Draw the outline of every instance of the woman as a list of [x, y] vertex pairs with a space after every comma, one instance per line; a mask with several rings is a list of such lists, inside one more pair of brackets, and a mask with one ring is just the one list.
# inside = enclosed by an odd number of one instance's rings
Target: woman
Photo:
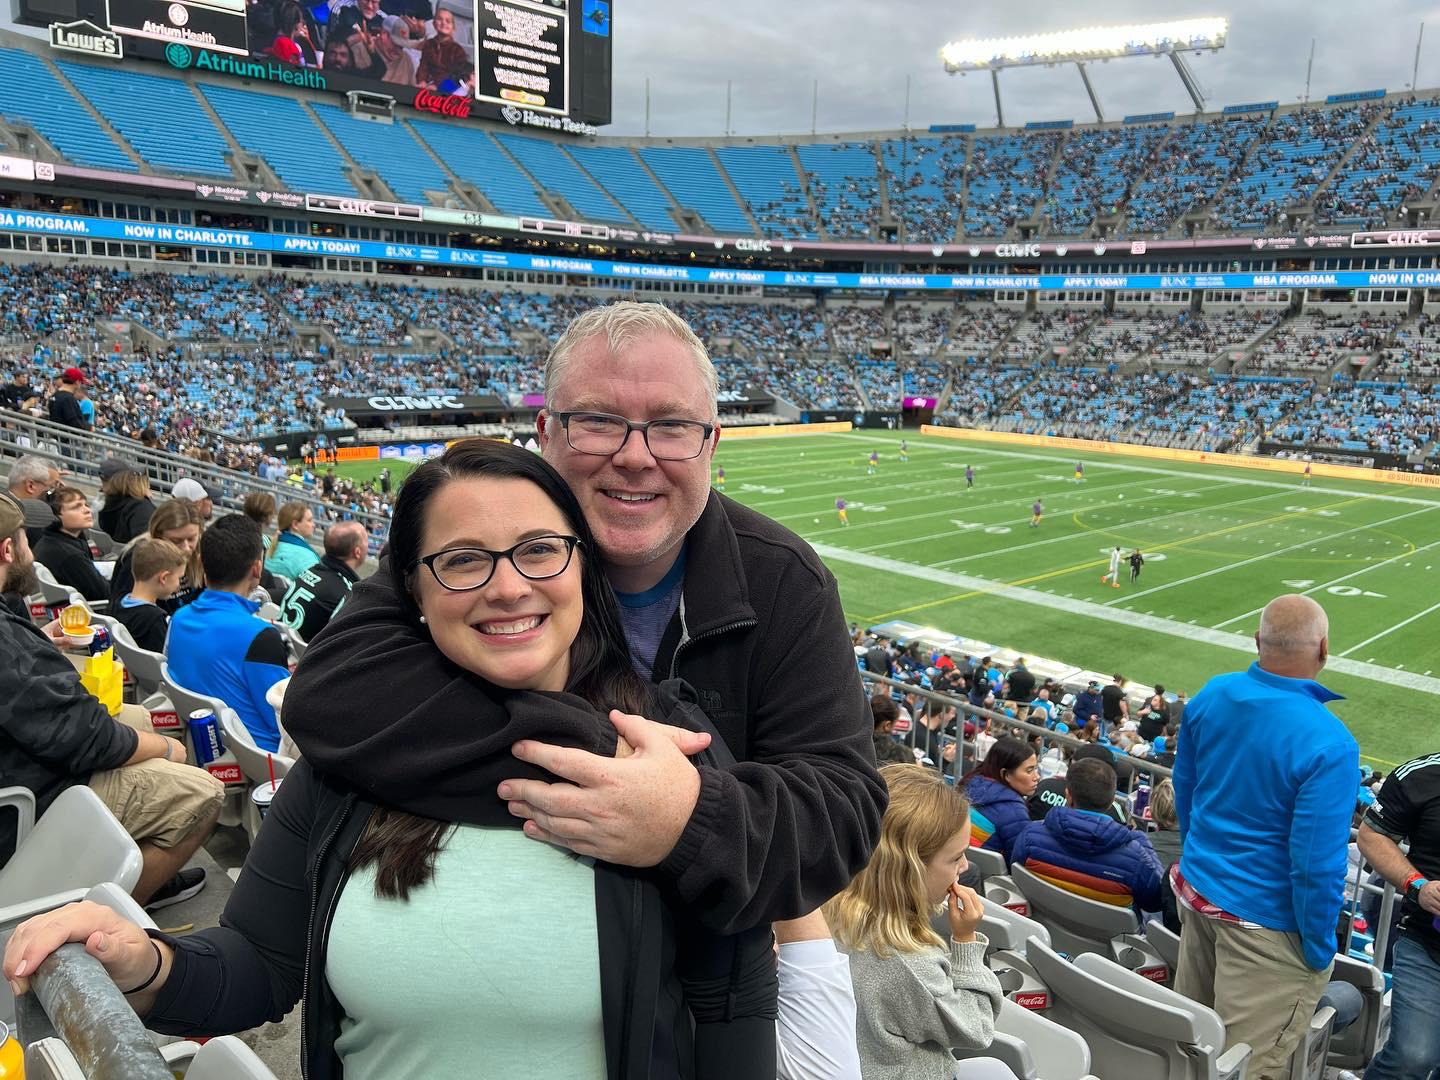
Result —
[[[422, 776], [391, 768], [397, 798], [382, 800], [302, 761], [286, 776], [225, 912], [224, 926], [179, 939], [145, 934], [96, 906], [74, 905], [18, 929], [6, 959], [6, 972], [23, 977], [62, 940], [85, 941], [153, 1029], [177, 1033], [235, 1031], [283, 1016], [304, 995], [304, 1063], [309, 1077], [649, 1077], [656, 1054], [666, 1075], [775, 1076], [775, 981], [768, 926], [746, 937], [743, 959], [733, 940], [698, 933], [641, 872], [594, 863], [529, 839], [494, 792], [501, 778], [552, 777], [510, 756], [513, 740], [532, 737], [607, 755], [629, 751], [599, 707], [658, 711], [690, 752], [706, 745], [708, 720], [676, 696], [676, 683], [653, 690], [634, 671], [578, 502], [540, 457], [504, 444], [470, 439], [416, 470], [401, 491], [391, 530], [391, 559], [403, 575], [402, 604], [449, 663], [494, 690], [493, 709], [456, 727], [437, 721], [425, 735], [432, 765]], [[411, 734], [387, 731], [356, 753], [392, 760], [383, 741]], [[674, 949], [688, 977], [682, 991], [667, 961]], [[743, 1021], [716, 1024], [728, 1001]], [[700, 1021], [693, 1037], [681, 997]]]
[[[172, 596], [158, 601], [158, 605], [168, 616], [195, 599], [203, 589], [203, 572], [199, 562], [198, 547], [204, 521], [197, 506], [189, 500], [176, 498], [163, 503], [150, 518], [146, 535], [153, 539], [163, 539], [181, 548], [190, 560], [179, 589]], [[132, 567], [131, 548], [127, 547], [117, 560], [109, 585], [109, 597], [112, 605], [116, 605], [133, 588], [134, 582]]]
[[1033, 748], [1026, 742], [1011, 736], [998, 738], [980, 765], [964, 782], [965, 792], [971, 803], [971, 845], [1000, 851], [1008, 862], [1013, 844], [1030, 820], [1026, 799], [1033, 795], [1039, 782], [1038, 761]]
[[293, 500], [281, 506], [278, 515], [278, 526], [280, 531], [265, 563], [265, 569], [294, 581], [302, 571], [319, 562], [320, 558], [308, 542], [316, 528], [313, 512], [307, 504]]
[[263, 543], [267, 551], [273, 542], [273, 538], [269, 534], [269, 530], [276, 513], [276, 502], [274, 496], [263, 492], [253, 492], [245, 497], [243, 504], [243, 513], [260, 527]]
[[94, 560], [95, 552], [85, 531], [94, 525], [94, 514], [83, 492], [75, 488], [63, 486], [52, 491], [49, 502], [57, 519], [43, 531], [34, 548], [35, 561], [44, 565], [59, 583], [75, 589], [88, 601], [106, 601], [109, 596], [109, 585], [96, 568]]
[[98, 516], [99, 527], [118, 544], [126, 544], [144, 534], [149, 521], [156, 508], [150, 497], [151, 489], [148, 479], [143, 472], [127, 469], [107, 477], [102, 484], [101, 494], [106, 498]]

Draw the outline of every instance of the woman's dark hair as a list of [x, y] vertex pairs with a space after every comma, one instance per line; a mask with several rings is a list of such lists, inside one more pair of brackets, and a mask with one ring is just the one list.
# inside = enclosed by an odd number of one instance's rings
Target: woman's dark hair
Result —
[[[615, 709], [648, 716], [653, 700], [650, 684], [634, 671], [612, 592], [600, 566], [592, 535], [576, 498], [559, 474], [536, 453], [503, 442], [477, 438], [453, 443], [442, 456], [425, 462], [407, 477], [395, 502], [389, 537], [389, 561], [404, 612], [419, 626], [420, 611], [413, 594], [421, 557], [429, 553], [421, 550], [426, 514], [435, 496], [450, 482], [472, 478], [517, 479], [535, 484], [555, 505], [580, 543], [578, 553], [584, 614], [570, 652], [568, 691], [601, 710]], [[351, 860], [352, 870], [376, 862], [376, 896], [407, 899], [409, 890], [426, 882], [451, 824], [383, 808], [375, 812]]]
[[1027, 760], [1036, 756], [1036, 750], [1026, 742], [1012, 736], [1003, 736], [996, 741], [982, 762], [967, 778], [967, 782], [977, 776], [982, 776], [999, 783], [1006, 783], [1002, 774], [1006, 772], [1014, 772]]

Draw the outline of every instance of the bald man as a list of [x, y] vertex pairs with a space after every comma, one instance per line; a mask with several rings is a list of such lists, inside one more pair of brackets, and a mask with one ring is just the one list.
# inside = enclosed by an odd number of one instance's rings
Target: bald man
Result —
[[345, 603], [355, 582], [359, 580], [358, 572], [368, 557], [368, 532], [364, 525], [354, 521], [343, 521], [330, 526], [324, 537], [324, 554], [318, 562], [298, 574], [294, 583], [283, 598], [281, 619], [308, 643], [333, 617]]
[[1262, 1078], [1281, 1078], [1327, 983], [1337, 947], [1335, 930], [1342, 903], [1351, 817], [1355, 806], [1359, 772], [1358, 744], [1325, 704], [1340, 697], [1315, 681], [1328, 659], [1328, 621], [1324, 610], [1310, 598], [1292, 594], [1275, 598], [1263, 611], [1255, 638], [1259, 658], [1246, 671], [1213, 677], [1186, 707], [1173, 778], [1184, 854], [1171, 872], [1183, 929], [1175, 990], [1216, 1010], [1227, 1027], [1227, 1048], [1243, 1041], [1253, 1048], [1249, 1075]]

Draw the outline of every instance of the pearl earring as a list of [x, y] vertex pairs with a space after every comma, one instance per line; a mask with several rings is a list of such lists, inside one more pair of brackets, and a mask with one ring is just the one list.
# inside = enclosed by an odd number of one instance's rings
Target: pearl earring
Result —
[[419, 620], [421, 624], [426, 624], [427, 621], [425, 616], [421, 615]]

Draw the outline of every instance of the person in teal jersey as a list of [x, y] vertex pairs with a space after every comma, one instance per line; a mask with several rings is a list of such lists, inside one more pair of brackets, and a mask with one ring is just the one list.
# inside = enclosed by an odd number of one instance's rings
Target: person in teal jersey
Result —
[[281, 506], [277, 518], [279, 532], [263, 567], [274, 574], [280, 574], [294, 581], [301, 572], [320, 562], [320, 555], [310, 546], [309, 539], [314, 533], [316, 525], [313, 512], [308, 504], [293, 500]]
[[[303, 998], [305, 1071], [310, 1078], [486, 1078], [775, 1077], [776, 982], [769, 925], [729, 937], [705, 930], [641, 871], [604, 864], [529, 838], [494, 789], [506, 776], [550, 776], [512, 756], [514, 741], [535, 739], [613, 757], [655, 753], [657, 739], [701, 760], [734, 761], [681, 683], [649, 685], [634, 671], [590, 531], [573, 495], [544, 459], [506, 444], [477, 439], [460, 442], [407, 478], [397, 501], [389, 554], [405, 587], [399, 600], [449, 662], [490, 688], [493, 707], [460, 727], [438, 721], [426, 733], [429, 776], [391, 768], [386, 791], [360, 787], [342, 765], [323, 773], [303, 759], [285, 776], [219, 926], [178, 939], [146, 932], [106, 908], [78, 903], [31, 921], [18, 931], [6, 965], [21, 980], [62, 941], [84, 941], [151, 1028], [176, 1034], [236, 1032], [281, 1017]], [[398, 760], [383, 739], [360, 750], [367, 759]], [[563, 934], [555, 935], [556, 904], [565, 911]]]
[[899, 459], [901, 463], [908, 462], [908, 444], [906, 440], [902, 439], [899, 450]]

